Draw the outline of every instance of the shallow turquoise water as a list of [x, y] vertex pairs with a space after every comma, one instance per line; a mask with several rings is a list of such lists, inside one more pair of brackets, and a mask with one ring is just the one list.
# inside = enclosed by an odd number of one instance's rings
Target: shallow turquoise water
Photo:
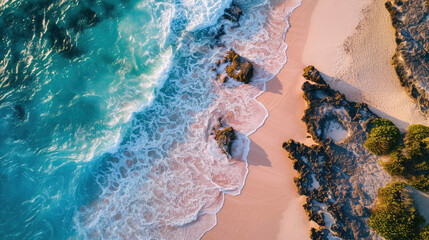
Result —
[[96, 187], [85, 184], [91, 175], [92, 165], [89, 161], [114, 144], [131, 113], [149, 102], [171, 55], [171, 47], [167, 44], [158, 44], [165, 39], [152, 3], [138, 3], [134, 1], [9, 1], [1, 6], [0, 26], [2, 39], [0, 46], [2, 58], [0, 65], [0, 139], [0, 197], [1, 201], [0, 218], [8, 220], [0, 222], [0, 235], [10, 239], [61, 239], [73, 234], [73, 218], [77, 207], [89, 197], [95, 196]]

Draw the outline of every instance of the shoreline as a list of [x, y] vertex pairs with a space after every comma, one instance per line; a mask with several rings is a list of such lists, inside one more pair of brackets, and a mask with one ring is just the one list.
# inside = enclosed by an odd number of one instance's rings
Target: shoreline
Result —
[[[257, 99], [267, 110], [269, 115], [262, 126], [257, 129], [250, 137], [250, 150], [248, 154], [249, 171], [241, 195], [235, 196], [225, 195], [223, 205], [217, 216], [217, 223], [212, 229], [204, 234], [201, 239], [309, 239], [309, 229], [316, 224], [309, 222], [302, 207], [306, 198], [298, 195], [293, 179], [296, 174], [286, 153], [280, 145], [291, 138], [307, 145], [312, 145], [313, 141], [307, 135], [305, 124], [300, 120], [306, 108], [301, 89], [304, 79], [302, 75], [304, 66], [314, 65], [320, 70], [333, 89], [341, 91], [349, 101], [366, 102], [373, 111], [380, 116], [389, 118], [402, 129], [412, 123], [427, 123], [400, 85], [390, 60], [395, 50], [394, 33], [390, 23], [390, 18], [382, 0], [368, 0], [361, 2], [332, 0], [320, 1], [303, 0], [300, 6], [294, 10], [289, 20], [289, 27], [284, 41], [289, 45], [286, 51], [287, 62], [276, 76], [266, 83], [266, 89]], [[384, 104], [378, 96], [380, 92], [391, 95], [398, 94], [402, 97], [394, 103]], [[362, 81], [361, 73], [370, 67], [375, 68], [365, 76], [366, 81]], [[373, 39], [367, 40], [371, 46], [367, 47], [365, 39], [370, 33], [377, 36]], [[355, 59], [364, 60], [362, 64], [355, 66]], [[375, 60], [381, 62], [375, 67], [371, 66]], [[389, 91], [382, 90], [387, 83]], [[371, 24], [375, 19], [383, 22]], [[372, 52], [373, 48], [382, 50]], [[373, 29], [379, 30], [375, 35]], [[365, 95], [360, 94], [369, 92]]]
[[[265, 90], [261, 95], [257, 96], [257, 100], [264, 105], [269, 114], [263, 125], [250, 135], [250, 150], [248, 154], [248, 160], [249, 172], [240, 196], [234, 196], [226, 195], [221, 209], [217, 215], [217, 224], [209, 231], [204, 234], [202, 239], [270, 239], [290, 237], [293, 232], [293, 239], [309, 239], [310, 224], [302, 208], [305, 198], [299, 196], [297, 192], [291, 176], [295, 176], [292, 166], [292, 162], [287, 160], [287, 153], [281, 148], [281, 144], [288, 138], [297, 138], [308, 143], [313, 143], [306, 136], [305, 124], [301, 121], [302, 114], [305, 108], [305, 103], [301, 96], [301, 86], [304, 80], [301, 76], [304, 63], [296, 63], [303, 48], [309, 27], [311, 13], [316, 3], [304, 0], [299, 7], [294, 10], [290, 18], [285, 40], [288, 45], [287, 53], [287, 62], [276, 76], [271, 80], [267, 82]], [[298, 104], [287, 104], [289, 109], [281, 110], [282, 103], [300, 103]], [[281, 127], [276, 131], [274, 135], [272, 130], [273, 126]], [[283, 121], [286, 117], [290, 123], [287, 126]], [[267, 134], [274, 140], [266, 141]], [[287, 81], [292, 78], [299, 81]], [[238, 232], [237, 229], [244, 229]], [[292, 69], [290, 65], [295, 65]]]

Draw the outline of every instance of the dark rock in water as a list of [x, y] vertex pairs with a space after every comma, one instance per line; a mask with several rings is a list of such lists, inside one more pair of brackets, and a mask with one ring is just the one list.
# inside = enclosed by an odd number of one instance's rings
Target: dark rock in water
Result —
[[237, 5], [233, 3], [232, 3], [230, 7], [226, 9], [225, 10], [224, 18], [233, 22], [239, 22], [239, 20], [242, 14], [242, 9]]
[[15, 111], [17, 116], [19, 119], [23, 119], [25, 115], [25, 111], [23, 107], [22, 106], [18, 104], [19, 105], [15, 105], [14, 108]]
[[304, 68], [304, 72], [303, 77], [308, 80], [319, 84], [326, 84], [326, 83], [320, 73], [314, 66], [311, 65]]
[[97, 23], [101, 21], [101, 20], [93, 10], [89, 8], [83, 8], [79, 13], [78, 15], [72, 17], [69, 23], [70, 28], [74, 29], [76, 32], [80, 32], [87, 28], [95, 26]]
[[220, 122], [217, 127], [215, 129], [215, 139], [217, 142], [219, 146], [225, 154], [230, 155], [231, 153], [231, 147], [233, 142], [236, 138], [236, 136], [233, 128], [232, 127], [228, 127], [221, 129], [222, 128], [222, 124]]
[[232, 50], [230, 50], [227, 55], [228, 56], [225, 56], [226, 61], [230, 62], [232, 63], [225, 68], [225, 69], [228, 76], [246, 84], [248, 84], [253, 76], [253, 64], [248, 61], [243, 60], [239, 55]]
[[230, 7], [226, 9], [225, 10], [224, 12], [222, 24], [218, 29], [211, 33], [211, 34], [216, 41], [216, 46], [223, 46], [223, 44], [221, 41], [221, 37], [226, 34], [225, 29], [226, 26], [230, 28], [240, 27], [239, 20], [240, 18], [243, 14], [241, 8], [237, 5], [233, 3], [232, 3]]
[[[307, 196], [307, 203], [303, 206], [310, 220], [314, 221], [322, 227], [326, 227], [327, 234], [345, 239], [382, 239], [367, 226], [368, 215], [368, 209], [376, 199], [378, 189], [390, 180], [389, 176], [378, 163], [377, 156], [371, 154], [363, 145], [371, 128], [371, 120], [377, 117], [364, 103], [356, 103], [348, 101], [344, 95], [324, 84], [313, 84], [306, 81], [303, 85], [304, 97], [308, 106], [302, 119], [306, 124], [308, 132], [317, 144], [312, 146], [307, 146], [292, 140], [284, 143], [283, 148], [289, 152], [289, 157], [293, 162], [294, 169], [298, 172], [298, 176], [294, 180], [299, 194]], [[339, 131], [347, 131], [345, 138], [335, 142], [333, 137]], [[334, 123], [345, 129], [329, 129]], [[330, 216], [333, 220], [332, 227], [328, 220], [321, 216]], [[312, 230], [311, 235], [320, 236], [316, 230]], [[325, 239], [323, 238], [311, 238], [315, 239]]]
[[392, 59], [392, 63], [400, 80], [402, 86], [406, 89], [408, 93], [416, 102], [423, 113], [429, 118], [429, 16], [429, 4], [427, 0], [388, 0], [385, 5], [391, 16], [392, 24], [396, 31], [396, 41], [397, 45], [396, 52]]
[[53, 47], [57, 52], [61, 53], [66, 57], [70, 59], [81, 55], [83, 53], [77, 48], [76, 44], [72, 38], [71, 38], [66, 29], [61, 27], [56, 24], [52, 24], [49, 28], [49, 37], [51, 41]]

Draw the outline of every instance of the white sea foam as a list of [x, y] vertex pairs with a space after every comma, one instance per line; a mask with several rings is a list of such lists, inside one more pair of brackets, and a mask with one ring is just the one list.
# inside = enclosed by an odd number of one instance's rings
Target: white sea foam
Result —
[[203, 29], [211, 26], [215, 24], [218, 20], [224, 13], [224, 10], [230, 6], [232, 0], [182, 0], [181, 4], [185, 9], [186, 13], [186, 17], [188, 21], [188, 24], [186, 28], [187, 31], [195, 31]]
[[[135, 114], [131, 121], [129, 130], [124, 136], [116, 151], [102, 159], [97, 181], [103, 190], [100, 197], [90, 204], [81, 208], [76, 217], [77, 228], [82, 237], [94, 239], [198, 239], [216, 224], [216, 214], [222, 206], [225, 193], [236, 195], [240, 193], [248, 172], [246, 159], [249, 149], [249, 135], [262, 125], [268, 114], [264, 106], [254, 99], [265, 90], [265, 82], [275, 76], [286, 62], [284, 36], [285, 30], [288, 26], [287, 18], [300, 1], [292, 2], [285, 8], [278, 7], [274, 2], [249, 3], [243, 0], [236, 3], [243, 7], [244, 15], [240, 21], [241, 27], [233, 28], [225, 19], [217, 23], [226, 25], [226, 34], [221, 39], [227, 47], [214, 47], [211, 37], [198, 37], [198, 32], [190, 32], [212, 24], [214, 18], [218, 18], [228, 2], [180, 2], [195, 11], [202, 9], [191, 20], [194, 24], [188, 25], [180, 33], [181, 19], [171, 20], [176, 25], [173, 33], [180, 36], [171, 66], [168, 78], [151, 104]], [[216, 73], [209, 71], [216, 60], [221, 59], [229, 47], [233, 47], [240, 55], [254, 63], [255, 70], [251, 85], [245, 85], [232, 81], [222, 85], [216, 81]], [[218, 123], [219, 118], [225, 126], [233, 126], [238, 137], [233, 146], [231, 159], [221, 152], [213, 136], [213, 129]], [[216, 8], [205, 11], [204, 6], [212, 6]], [[175, 9], [175, 18], [180, 17], [180, 13]]]

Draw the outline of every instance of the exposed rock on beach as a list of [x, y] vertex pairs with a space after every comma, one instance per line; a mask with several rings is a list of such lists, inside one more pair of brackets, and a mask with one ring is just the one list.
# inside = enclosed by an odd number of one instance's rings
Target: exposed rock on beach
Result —
[[363, 145], [371, 128], [370, 121], [377, 117], [364, 103], [356, 103], [348, 101], [345, 96], [326, 85], [318, 72], [314, 67], [310, 66], [306, 70], [307, 77], [322, 84], [312, 84], [306, 81], [302, 87], [305, 99], [308, 105], [303, 118], [309, 134], [318, 145], [308, 146], [292, 140], [284, 143], [283, 148], [289, 152], [289, 156], [292, 160], [294, 169], [300, 174], [294, 180], [299, 193], [308, 197], [307, 202], [304, 207], [309, 219], [319, 224], [321, 228], [312, 230], [312, 236], [325, 236], [326, 230], [332, 235], [345, 239], [379, 239], [380, 237], [367, 226], [369, 214], [369, 209], [376, 199], [378, 189], [386, 184], [390, 180], [390, 176], [385, 172], [377, 161], [377, 157], [366, 150]]
[[426, 0], [388, 0], [385, 5], [391, 16], [392, 24], [396, 31], [396, 41], [397, 45], [396, 52], [392, 59], [392, 63], [401, 82], [401, 85], [406, 89], [408, 94], [414, 99], [423, 113], [429, 117], [429, 2]]
[[230, 154], [231, 156], [231, 147], [233, 143], [233, 142], [236, 138], [235, 132], [233, 128], [229, 127], [223, 128], [221, 123], [220, 123], [216, 126], [215, 131], [215, 139], [217, 142], [219, 147], [221, 148], [222, 152], [229, 156]]
[[326, 83], [320, 73], [314, 66], [311, 65], [305, 68], [304, 67], [304, 72], [303, 77], [306, 79], [315, 83], [322, 84], [326, 84]]

